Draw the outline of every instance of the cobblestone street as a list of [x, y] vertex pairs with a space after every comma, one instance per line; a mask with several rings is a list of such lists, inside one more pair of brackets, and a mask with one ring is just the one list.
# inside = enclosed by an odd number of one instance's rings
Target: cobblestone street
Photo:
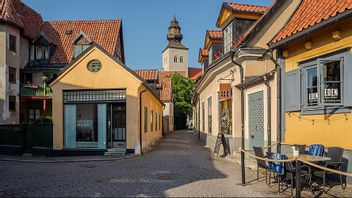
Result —
[[[196, 136], [192, 132], [182, 131], [178, 131], [173, 134], [164, 138], [151, 152], [143, 156], [135, 158], [115, 161], [93, 162], [59, 163], [38, 163], [0, 162], [0, 196], [92, 196], [96, 197], [103, 196], [252, 196], [275, 196], [276, 194], [271, 193], [265, 185], [265, 182], [255, 183], [245, 187], [237, 185], [240, 181], [240, 171], [239, 166], [227, 160], [219, 159], [212, 159], [210, 152], [199, 144]], [[246, 179], [252, 179], [248, 175]]]
[[[232, 161], [217, 157], [213, 159], [209, 151], [200, 145], [196, 135], [189, 131], [177, 131], [161, 140], [154, 149], [147, 154], [139, 157], [117, 160], [96, 161], [99, 158], [93, 157], [95, 161], [87, 162], [62, 162], [63, 156], [58, 162], [46, 163], [35, 163], [0, 161], [0, 197], [9, 196], [45, 197], [54, 196], [86, 197], [149, 196], [200, 197], [217, 197], [221, 196], [238, 197], [277, 197], [277, 185], [273, 184], [270, 189], [263, 181], [250, 182], [245, 186], [240, 186], [240, 166]], [[352, 192], [350, 187], [346, 191], [336, 188], [337, 192], [332, 193], [340, 197], [348, 197]], [[256, 177], [254, 171], [246, 170], [246, 181], [253, 181]], [[288, 190], [279, 196], [290, 196]], [[79, 157], [65, 157], [69, 160], [79, 159]], [[303, 192], [303, 196], [311, 196], [310, 192]], [[104, 160], [104, 157], [99, 157]]]

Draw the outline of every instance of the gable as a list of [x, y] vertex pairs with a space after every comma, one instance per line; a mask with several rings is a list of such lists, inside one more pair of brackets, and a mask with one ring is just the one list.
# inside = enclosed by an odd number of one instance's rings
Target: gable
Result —
[[232, 11], [229, 10], [225, 8], [222, 8], [219, 18], [216, 25], [219, 28], [224, 28], [228, 22], [229, 22], [234, 18], [232, 14]]
[[[102, 89], [121, 88], [125, 88], [130, 87], [134, 85], [136, 90], [144, 80], [142, 79], [126, 66], [112, 57], [105, 51], [96, 45], [90, 47], [83, 53], [75, 59], [73, 61], [50, 85], [50, 86], [54, 88], [59, 84], [63, 86], [79, 88], [80, 87], [86, 89]], [[88, 64], [93, 60], [97, 60], [101, 63], [101, 67], [99, 71], [93, 72], [88, 70]]]

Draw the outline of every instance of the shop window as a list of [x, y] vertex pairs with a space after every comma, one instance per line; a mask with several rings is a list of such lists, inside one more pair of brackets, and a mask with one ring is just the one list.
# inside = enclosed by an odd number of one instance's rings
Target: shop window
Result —
[[98, 121], [97, 108], [97, 104], [77, 104], [76, 107], [76, 137], [77, 147], [90, 147], [94, 148], [98, 146]]
[[29, 123], [33, 123], [35, 120], [39, 119], [39, 118], [41, 115], [41, 110], [39, 109], [29, 109], [29, 115], [28, 119]]
[[228, 99], [226, 99], [221, 101], [220, 102], [220, 129], [222, 133], [227, 134], [232, 134], [232, 104], [231, 106], [232, 100]]
[[289, 112], [292, 111], [300, 111], [304, 114], [323, 114], [331, 112], [332, 113], [343, 113], [349, 111], [346, 107], [350, 107], [352, 103], [352, 95], [346, 90], [350, 90], [352, 81], [349, 77], [352, 71], [352, 64], [351, 66], [352, 55], [347, 51], [340, 51], [332, 54], [323, 56], [318, 58], [303, 62], [299, 64], [300, 69], [289, 71], [286, 75], [286, 94], [285, 110]]
[[16, 81], [16, 68], [12, 67], [9, 67], [9, 83], [14, 83], [15, 85]]
[[148, 132], [148, 108], [146, 107], [144, 107], [144, 132]]
[[9, 42], [8, 49], [11, 51], [16, 52], [16, 36], [9, 34]]
[[208, 100], [208, 133], [211, 133], [212, 131], [212, 97], [209, 97]]
[[[231, 22], [223, 31], [224, 50], [224, 54], [225, 54], [231, 50], [233, 37], [233, 33], [232, 29], [234, 28], [232, 28], [233, 26]], [[211, 59], [211, 57], [209, 54], [209, 59]]]
[[16, 96], [9, 96], [9, 111], [16, 111]]

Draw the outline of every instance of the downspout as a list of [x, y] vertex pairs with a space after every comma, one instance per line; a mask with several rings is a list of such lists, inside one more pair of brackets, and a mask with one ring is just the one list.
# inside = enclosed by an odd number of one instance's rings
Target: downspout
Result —
[[[198, 116], [199, 121], [198, 126], [198, 138], [201, 139], [200, 130], [200, 120], [201, 120], [200, 116], [201, 112], [200, 100], [200, 96], [198, 93], [197, 97], [198, 95], [198, 106], [199, 104], [198, 114], [199, 118]], [[203, 125], [205, 124], [203, 123], [202, 123]], [[204, 121], [204, 118], [203, 119]]]
[[[139, 99], [140, 104], [139, 105], [140, 113], [139, 118], [140, 116], [139, 123], [139, 129], [140, 135], [139, 133], [140, 148], [140, 152], [141, 156], [143, 154], [142, 143], [142, 94], [148, 90], [147, 87], [146, 89], [140, 92], [139, 95], [140, 101]], [[144, 86], [148, 86], [144, 83], [143, 84]]]
[[[267, 117], [268, 115], [267, 126], [267, 130], [268, 142], [268, 146], [272, 145], [271, 144], [271, 88], [269, 84], [269, 81], [266, 75], [264, 75], [263, 78], [264, 78], [264, 82], [267, 88], [267, 106], [268, 110]], [[268, 152], [271, 152], [271, 147], [269, 147], [268, 150]]]
[[[234, 51], [230, 51], [232, 52], [231, 57], [231, 62], [240, 68], [240, 83], [241, 101], [241, 149], [243, 150], [245, 149], [244, 128], [244, 96], [243, 81], [244, 74], [243, 73], [243, 66], [235, 61], [234, 60], [235, 53]], [[245, 159], [244, 152], [241, 151], [241, 174], [242, 172], [241, 183], [243, 185], [245, 185]]]
[[[277, 91], [277, 134], [277, 142], [281, 143], [282, 139], [282, 125], [281, 121], [282, 111], [281, 90], [282, 90], [281, 84], [281, 80], [282, 76], [281, 75], [282, 69], [280, 65], [275, 59], [273, 56], [272, 51], [273, 50], [270, 50], [265, 53], [269, 56], [269, 57], [271, 61], [275, 64], [275, 70], [277, 74], [277, 85], [276, 83]], [[278, 154], [281, 150], [281, 144], [279, 144], [277, 148], [277, 149]]]

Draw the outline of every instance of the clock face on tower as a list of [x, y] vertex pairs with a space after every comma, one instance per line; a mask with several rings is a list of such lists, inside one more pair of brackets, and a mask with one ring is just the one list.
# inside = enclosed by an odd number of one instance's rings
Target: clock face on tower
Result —
[[90, 72], [98, 72], [101, 68], [102, 66], [100, 61], [96, 59], [92, 60], [88, 63], [87, 68]]

